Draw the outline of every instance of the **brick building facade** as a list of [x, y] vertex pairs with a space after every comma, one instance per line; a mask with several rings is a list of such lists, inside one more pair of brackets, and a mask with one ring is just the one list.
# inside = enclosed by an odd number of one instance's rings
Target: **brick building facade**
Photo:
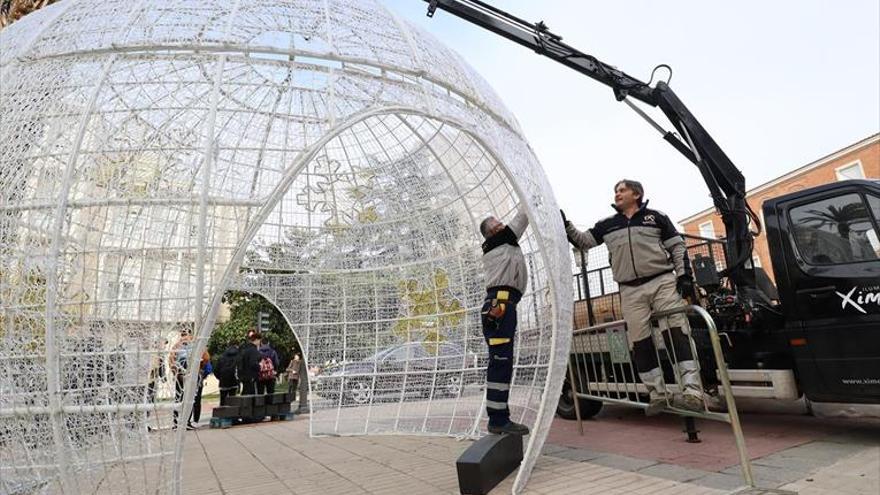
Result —
[[[765, 200], [788, 193], [840, 180], [865, 178], [872, 179], [880, 179], [880, 134], [875, 134], [869, 137], [810, 163], [782, 176], [751, 189], [747, 193], [747, 200], [752, 209], [761, 216], [763, 221], [762, 207]], [[702, 237], [715, 238], [723, 237], [725, 233], [720, 215], [715, 212], [714, 208], [709, 208], [680, 221], [685, 233]], [[772, 279], [773, 274], [766, 237], [762, 234], [756, 238], [753, 259], [756, 265], [764, 268]]]

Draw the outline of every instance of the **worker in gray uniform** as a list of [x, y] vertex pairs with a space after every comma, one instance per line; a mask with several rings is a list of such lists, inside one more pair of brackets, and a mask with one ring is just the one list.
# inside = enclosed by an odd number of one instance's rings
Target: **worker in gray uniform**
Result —
[[[586, 250], [603, 243], [608, 247], [613, 277], [619, 286], [623, 312], [629, 339], [633, 346], [635, 364], [641, 380], [649, 390], [650, 400], [646, 415], [654, 415], [663, 410], [669, 402], [651, 332], [651, 313], [676, 308], [685, 304], [683, 298], [696, 299], [684, 241], [668, 217], [659, 211], [647, 208], [642, 184], [632, 180], [621, 180], [615, 185], [614, 204], [617, 214], [600, 221], [586, 231], [580, 231], [561, 213], [569, 241], [577, 247]], [[676, 405], [693, 410], [703, 410], [703, 393], [697, 365], [687, 335], [689, 329], [685, 314], [675, 314], [667, 318], [662, 333], [668, 350], [676, 362], [676, 373], [681, 379], [682, 396], [676, 397]]]
[[488, 429], [490, 433], [524, 435], [529, 433], [528, 427], [511, 421], [508, 400], [513, 371], [514, 343], [517, 324], [517, 305], [527, 285], [527, 269], [523, 253], [517, 243], [529, 223], [524, 211], [519, 211], [507, 226], [493, 216], [485, 218], [480, 225], [480, 232], [484, 239], [482, 260], [486, 281], [486, 296], [481, 312], [482, 329], [489, 353], [486, 387], [486, 404], [488, 419]]

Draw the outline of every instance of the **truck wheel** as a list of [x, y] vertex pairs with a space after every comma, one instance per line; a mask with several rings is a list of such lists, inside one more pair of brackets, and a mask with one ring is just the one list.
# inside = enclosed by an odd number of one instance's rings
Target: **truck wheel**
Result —
[[[564, 419], [571, 420], [577, 419], [573, 394], [567, 378], [564, 383], [562, 392], [557, 407], [557, 415]], [[600, 412], [603, 402], [595, 400], [582, 398], [579, 401], [580, 414], [582, 419], [587, 419], [591, 418]]]

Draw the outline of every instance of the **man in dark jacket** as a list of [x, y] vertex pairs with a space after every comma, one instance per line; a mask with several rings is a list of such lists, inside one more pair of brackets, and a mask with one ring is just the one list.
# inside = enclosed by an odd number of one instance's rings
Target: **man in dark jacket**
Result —
[[256, 395], [256, 383], [259, 375], [261, 355], [257, 347], [261, 339], [260, 333], [255, 330], [250, 330], [246, 341], [239, 347], [238, 377], [241, 382], [243, 395]]
[[239, 385], [237, 370], [237, 362], [239, 353], [238, 346], [233, 344], [227, 348], [218, 360], [214, 373], [217, 377], [219, 382], [220, 400], [220, 406], [226, 405], [226, 398], [237, 394]]
[[[274, 394], [277, 371], [280, 365], [280, 361], [277, 353], [270, 344], [266, 336], [262, 337], [259, 349], [261, 355], [260, 372], [257, 385], [257, 394]], [[271, 363], [271, 368], [269, 368], [268, 363]]]
[[[649, 416], [658, 413], [669, 403], [651, 332], [651, 313], [684, 306], [683, 298], [696, 299], [684, 240], [666, 215], [647, 207], [641, 182], [621, 179], [615, 186], [614, 204], [617, 214], [600, 221], [587, 231], [579, 231], [561, 214], [569, 241], [577, 247], [586, 250], [603, 243], [608, 246], [613, 278], [619, 284], [624, 318], [626, 322], [629, 339], [633, 346], [635, 364], [640, 377], [650, 393], [650, 403], [646, 411]], [[667, 317], [661, 325], [670, 355], [675, 357], [676, 373], [681, 382], [683, 407], [699, 411], [703, 408], [703, 396], [698, 367], [693, 355], [688, 337], [689, 329], [685, 315], [680, 313]]]

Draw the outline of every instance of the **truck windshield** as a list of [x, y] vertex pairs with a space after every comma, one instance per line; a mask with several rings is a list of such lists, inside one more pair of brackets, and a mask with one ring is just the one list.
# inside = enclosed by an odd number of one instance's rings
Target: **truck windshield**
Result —
[[798, 206], [790, 210], [790, 216], [797, 249], [806, 262], [816, 265], [840, 264], [875, 260], [880, 259], [880, 242], [871, 211], [880, 209], [879, 202], [874, 197], [870, 208], [859, 194], [851, 193]]

